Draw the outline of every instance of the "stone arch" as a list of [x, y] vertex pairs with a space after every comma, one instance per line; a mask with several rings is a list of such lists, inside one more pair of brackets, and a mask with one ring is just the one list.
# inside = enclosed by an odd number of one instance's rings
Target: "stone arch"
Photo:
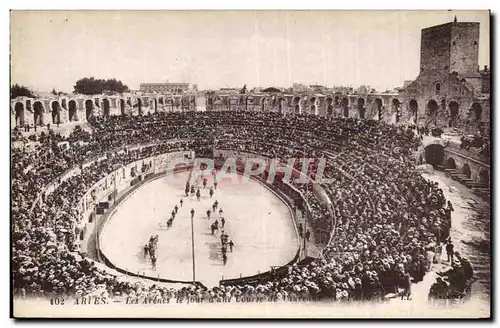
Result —
[[91, 99], [87, 99], [85, 102], [86, 118], [88, 121], [93, 115], [94, 104], [93, 101]]
[[479, 182], [483, 183], [488, 184], [490, 183], [490, 179], [488, 170], [484, 168], [481, 168], [479, 172]]
[[309, 110], [309, 114], [316, 115], [318, 115], [317, 114], [316, 97], [312, 97], [309, 101], [310, 106]]
[[447, 106], [446, 105], [446, 101], [447, 100], [443, 99], [442, 98], [440, 107], [442, 111], [445, 111]]
[[393, 112], [395, 112], [395, 122], [398, 123], [399, 123], [401, 115], [401, 111], [400, 109], [401, 103], [398, 98], [394, 98], [391, 103]]
[[332, 116], [334, 114], [334, 110], [333, 101], [334, 101], [331, 97], [327, 97], [326, 100], [327, 117], [328, 116]]
[[472, 177], [471, 176], [471, 169], [468, 163], [465, 163], [462, 168], [462, 174], [466, 176], [468, 178]]
[[456, 163], [454, 159], [455, 158], [450, 157], [446, 160], [445, 164], [445, 168], [448, 169], [455, 169], [457, 168]]
[[141, 98], [138, 97], [137, 100], [136, 105], [138, 109], [138, 115], [142, 115], [142, 102]]
[[56, 124], [60, 123], [60, 108], [61, 108], [58, 101], [53, 101], [51, 104], [51, 108], [52, 124]]
[[450, 119], [449, 123], [449, 127], [456, 127], [459, 113], [459, 104], [455, 101], [451, 101], [448, 106], [449, 106]]
[[110, 115], [110, 104], [109, 99], [105, 98], [102, 100], [103, 116], [105, 117], [109, 117]]
[[122, 99], [119, 99], [119, 103], [120, 111], [121, 115], [125, 115], [125, 108], [126, 104], [124, 99], [120, 98]]
[[344, 117], [349, 117], [349, 101], [347, 97], [343, 97], [341, 102], [341, 106], [343, 110], [343, 113]]
[[383, 106], [383, 102], [381, 98], [376, 98], [374, 101], [375, 110], [377, 119], [380, 120], [381, 120], [383, 115], [382, 110]]
[[285, 109], [285, 99], [281, 97], [278, 100], [278, 105], [279, 113], [282, 114], [284, 113]]
[[358, 117], [361, 119], [365, 119], [365, 111], [366, 113], [365, 104], [365, 99], [361, 97], [360, 96], [357, 100]]
[[411, 99], [409, 103], [409, 107], [410, 115], [415, 118], [415, 123], [419, 122], [418, 121], [418, 103], [415, 99]]
[[438, 94], [440, 93], [441, 89], [441, 84], [438, 82], [436, 82], [434, 86], [435, 93]]
[[444, 149], [442, 145], [438, 144], [431, 144], [426, 147], [425, 148], [425, 155], [426, 163], [434, 166], [443, 164], [444, 154]]
[[160, 97], [158, 101], [159, 104], [163, 106], [164, 104], [164, 98], [162, 97]]
[[246, 97], [245, 98], [245, 110], [248, 110], [248, 107], [249, 103], [253, 105], [253, 98], [252, 96], [248, 96]]
[[437, 114], [438, 109], [438, 105], [436, 101], [432, 99], [428, 101], [427, 106], [427, 115], [430, 116], [436, 116]]
[[16, 102], [14, 107], [15, 117], [15, 122], [16, 126], [20, 126], [24, 125], [25, 110], [24, 105], [22, 102]]
[[437, 126], [437, 118], [439, 110], [439, 107], [437, 102], [433, 99], [432, 99], [427, 102], [426, 109], [426, 114], [425, 125], [427, 126], [431, 125], [432, 126]]
[[475, 102], [477, 103], [473, 103], [471, 107], [471, 112], [473, 116], [473, 120], [475, 121], [479, 121], [481, 120], [482, 112], [482, 107], [479, 103]]
[[44, 107], [41, 101], [37, 101], [33, 104], [34, 124], [37, 125], [43, 125], [44, 123]]
[[70, 100], [68, 103], [68, 118], [69, 122], [76, 121], [77, 119], [77, 105], [75, 100]]
[[339, 96], [335, 96], [334, 99], [334, 106], [337, 107], [339, 106], [339, 100], [340, 102]]
[[297, 96], [293, 98], [293, 102], [294, 110], [295, 114], [301, 114], [300, 98], [301, 97]]

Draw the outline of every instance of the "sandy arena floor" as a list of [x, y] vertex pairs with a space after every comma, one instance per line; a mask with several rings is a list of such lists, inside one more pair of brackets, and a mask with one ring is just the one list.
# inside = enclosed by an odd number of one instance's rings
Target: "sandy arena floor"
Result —
[[[113, 264], [128, 271], [167, 279], [188, 281], [192, 280], [191, 234], [190, 212], [193, 207], [195, 211], [194, 223], [196, 270], [196, 279], [208, 286], [218, 285], [219, 280], [252, 275], [270, 270], [270, 266], [280, 266], [292, 260], [298, 248], [298, 241], [289, 208], [269, 190], [258, 182], [250, 179], [246, 184], [234, 184], [229, 177], [219, 182], [218, 187], [211, 200], [208, 187], [213, 186], [213, 178], [209, 175], [207, 189], [201, 188], [201, 200], [197, 201], [196, 196], [184, 197], [184, 188], [189, 174], [185, 172], [176, 175], [183, 183], [174, 184], [164, 177], [151, 181], [138, 189], [119, 205], [115, 212], [109, 219], [101, 234], [101, 250]], [[219, 233], [212, 235], [210, 227], [217, 217], [220, 223], [219, 213], [212, 213], [210, 221], [206, 216], [206, 212], [211, 206], [217, 199], [226, 221], [225, 230], [236, 245], [232, 253], [228, 252], [228, 263], [223, 265]], [[157, 269], [153, 271], [149, 258], [144, 257], [143, 247], [148, 242], [150, 235], [159, 234]], [[176, 204], [180, 206], [181, 197], [184, 201], [170, 229], [166, 229], [166, 222]]]

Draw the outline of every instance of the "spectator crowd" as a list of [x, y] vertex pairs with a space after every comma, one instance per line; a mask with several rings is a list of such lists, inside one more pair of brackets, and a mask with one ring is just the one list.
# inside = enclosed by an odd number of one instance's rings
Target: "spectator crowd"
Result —
[[[424, 179], [417, 171], [410, 154], [419, 146], [420, 139], [412, 129], [376, 121], [314, 116], [306, 114], [286, 116], [276, 113], [222, 111], [218, 112], [179, 112], [150, 114], [145, 116], [125, 116], [97, 117], [90, 121], [90, 132], [78, 127], [67, 137], [51, 132], [26, 140], [14, 130], [13, 137], [23, 145], [12, 149], [12, 251], [14, 294], [23, 297], [44, 297], [50, 295], [82, 296], [188, 298], [198, 301], [210, 298], [227, 299], [235, 297], [286, 299], [306, 298], [342, 301], [383, 299], [384, 295], [404, 289], [409, 297], [412, 282], [421, 281], [433, 260], [427, 252], [435, 252], [449, 236], [452, 209], [437, 185]], [[176, 289], [124, 281], [111, 273], [100, 269], [79, 250], [80, 223], [85, 219], [76, 206], [87, 190], [106, 175], [133, 161], [176, 150], [193, 150], [197, 153], [207, 153], [213, 147], [254, 153], [271, 158], [314, 158], [309, 173], [313, 179], [320, 158], [326, 159], [326, 167], [321, 181], [297, 185], [309, 206], [313, 228], [329, 231], [331, 236], [319, 258], [306, 265], [291, 265], [285, 273], [253, 285], [218, 286], [209, 288], [200, 285]], [[317, 184], [329, 197], [332, 206], [325, 205], [313, 194], [313, 183]], [[77, 174], [61, 180], [65, 172], [75, 168], [79, 170]], [[130, 145], [145, 145], [137, 150], [129, 150]], [[70, 147], [62, 148], [61, 143], [67, 143]]]

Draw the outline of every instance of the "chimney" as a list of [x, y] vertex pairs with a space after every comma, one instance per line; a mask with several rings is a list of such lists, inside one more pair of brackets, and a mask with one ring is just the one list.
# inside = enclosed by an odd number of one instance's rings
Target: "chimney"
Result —
[[488, 67], [486, 64], [484, 67], [484, 71], [487, 72], [488, 71]]

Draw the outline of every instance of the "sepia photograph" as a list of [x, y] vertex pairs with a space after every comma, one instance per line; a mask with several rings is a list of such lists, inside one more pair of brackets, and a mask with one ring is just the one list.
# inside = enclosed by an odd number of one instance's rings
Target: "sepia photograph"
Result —
[[491, 168], [492, 150], [490, 10], [10, 10], [10, 258], [11, 318], [279, 318], [283, 319], [430, 318], [490, 319], [492, 315]]

